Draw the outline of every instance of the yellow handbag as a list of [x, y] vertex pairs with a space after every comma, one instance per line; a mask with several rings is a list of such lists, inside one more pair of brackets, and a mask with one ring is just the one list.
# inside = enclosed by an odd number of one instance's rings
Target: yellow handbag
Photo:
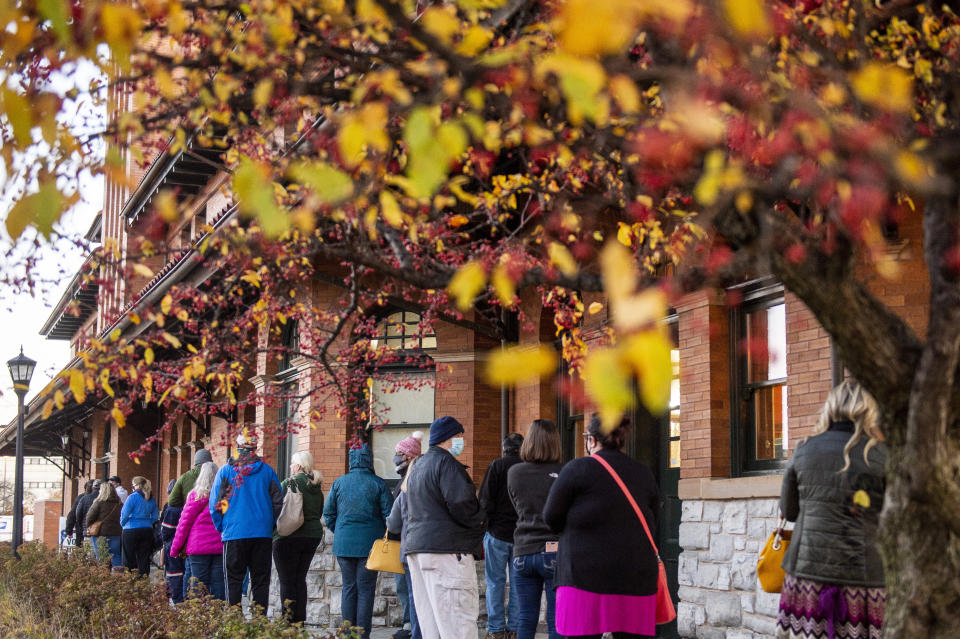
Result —
[[790, 543], [792, 531], [783, 530], [786, 524], [785, 518], [781, 516], [777, 529], [772, 533], [759, 553], [757, 568], [757, 575], [762, 589], [769, 593], [781, 593], [785, 572], [782, 566], [784, 555]]
[[400, 552], [400, 541], [396, 540], [389, 540], [386, 534], [383, 539], [378, 539], [374, 542], [366, 563], [366, 568], [370, 570], [394, 573], [400, 574], [404, 574]]

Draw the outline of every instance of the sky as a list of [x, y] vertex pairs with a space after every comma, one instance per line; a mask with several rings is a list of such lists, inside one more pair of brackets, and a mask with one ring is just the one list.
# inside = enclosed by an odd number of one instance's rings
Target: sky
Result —
[[[27, 399], [34, 397], [70, 360], [69, 341], [45, 339], [38, 333], [73, 276], [80, 267], [85, 256], [71, 239], [83, 236], [102, 207], [103, 193], [103, 179], [84, 172], [76, 177], [81, 200], [62, 217], [54, 229], [65, 238], [53, 243], [43, 242], [37, 250], [33, 274], [44, 283], [33, 292], [16, 290], [0, 281], [0, 360], [3, 364], [0, 376], [0, 429], [16, 417], [17, 402], [6, 362], [18, 354], [22, 345], [24, 354], [37, 362]], [[92, 64], [82, 63], [61, 74], [54, 74], [50, 80], [63, 95], [73, 87], [81, 91], [80, 98], [65, 101], [62, 119], [69, 122], [74, 135], [78, 135], [102, 126], [103, 108], [94, 104], [86, 90], [97, 76], [97, 70]], [[12, 246], [3, 223], [13, 202], [0, 200], [0, 276], [8, 277], [23, 268], [26, 244], [36, 236], [34, 229], [27, 229], [16, 246]], [[28, 161], [42, 163], [44, 145], [40, 143]], [[0, 185], [13, 179], [0, 159]], [[35, 130], [34, 141], [40, 140]]]

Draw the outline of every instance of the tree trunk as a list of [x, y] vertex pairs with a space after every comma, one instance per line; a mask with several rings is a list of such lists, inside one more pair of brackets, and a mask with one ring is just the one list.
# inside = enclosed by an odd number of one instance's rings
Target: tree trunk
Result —
[[[951, 532], [951, 522], [960, 506], [954, 499], [944, 499], [945, 495], [933, 486], [928, 486], [924, 494], [917, 494], [916, 487], [911, 486], [911, 468], [936, 464], [933, 475], [943, 478], [952, 471], [950, 460], [944, 456], [937, 460], [921, 459], [911, 453], [901, 454], [891, 451], [888, 466], [888, 483], [881, 523], [880, 544], [885, 563], [888, 598], [884, 621], [884, 638], [889, 639], [954, 639], [960, 635], [960, 536]], [[954, 475], [955, 489], [960, 488]]]

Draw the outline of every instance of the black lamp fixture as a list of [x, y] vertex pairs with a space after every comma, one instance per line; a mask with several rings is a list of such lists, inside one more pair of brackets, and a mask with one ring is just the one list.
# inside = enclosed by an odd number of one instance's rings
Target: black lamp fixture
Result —
[[24, 455], [23, 451], [24, 407], [24, 400], [36, 365], [35, 361], [25, 356], [21, 345], [20, 354], [7, 362], [15, 392], [18, 397], [18, 415], [16, 449], [15, 476], [13, 514], [12, 548], [15, 557], [19, 559], [18, 548], [22, 543], [23, 529], [23, 495]]

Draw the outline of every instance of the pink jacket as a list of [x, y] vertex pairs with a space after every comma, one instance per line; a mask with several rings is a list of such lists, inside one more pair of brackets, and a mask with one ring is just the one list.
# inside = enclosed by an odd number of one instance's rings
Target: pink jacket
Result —
[[196, 494], [192, 490], [186, 500], [170, 550], [171, 556], [177, 556], [186, 544], [186, 555], [221, 554], [223, 548], [220, 534], [215, 528], [208, 508], [209, 502], [207, 498], [196, 498]]

